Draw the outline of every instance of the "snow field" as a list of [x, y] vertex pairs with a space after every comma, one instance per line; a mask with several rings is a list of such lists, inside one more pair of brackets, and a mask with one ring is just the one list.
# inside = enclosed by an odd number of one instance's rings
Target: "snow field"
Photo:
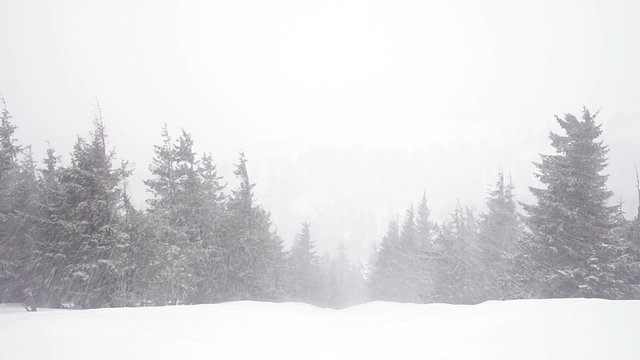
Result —
[[14, 360], [27, 359], [73, 360], [88, 359], [355, 359], [592, 359], [640, 359], [640, 301], [611, 301], [596, 299], [556, 299], [488, 302], [477, 305], [430, 304], [426, 305], [373, 302], [341, 310], [325, 309], [298, 303], [235, 302], [209, 305], [81, 310], [51, 310], [28, 313], [17, 304], [0, 305], [0, 359]]

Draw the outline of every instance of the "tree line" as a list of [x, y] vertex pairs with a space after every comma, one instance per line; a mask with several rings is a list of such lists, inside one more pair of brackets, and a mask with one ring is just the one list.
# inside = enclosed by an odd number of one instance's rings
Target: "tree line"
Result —
[[333, 257], [317, 255], [309, 224], [304, 223], [289, 250], [272, 227], [269, 213], [257, 203], [244, 154], [240, 153], [233, 172], [240, 185], [228, 190], [210, 153], [195, 154], [191, 135], [183, 130], [175, 139], [164, 125], [150, 165], [151, 177], [143, 181], [150, 195], [145, 210], [134, 208], [126, 191], [126, 180], [132, 170], [126, 162], [116, 163], [116, 154], [107, 147], [105, 126], [98, 106], [92, 133], [75, 141], [68, 165], [63, 165], [54, 149], [49, 148], [41, 166], [36, 165], [30, 147], [19, 144], [14, 135], [16, 127], [3, 99], [0, 117], [0, 302], [29, 302], [36, 306], [63, 308], [84, 308], [211, 303], [236, 300], [297, 301], [338, 308], [371, 299], [416, 302], [474, 303], [490, 299], [509, 299], [535, 297], [572, 297], [637, 298], [640, 294], [640, 219], [625, 220], [620, 207], [607, 204], [612, 193], [606, 188], [606, 147], [598, 139], [601, 134], [600, 126], [585, 108], [581, 120], [569, 114], [557, 120], [565, 134], [550, 134], [555, 155], [543, 155], [536, 174], [545, 188], [530, 188], [538, 201], [534, 204], [521, 204], [525, 214], [519, 213], [512, 183], [501, 172], [487, 199], [487, 211], [480, 215], [460, 205], [443, 224], [432, 222], [425, 194], [416, 208], [409, 207], [401, 224], [393, 220], [366, 268], [350, 262], [342, 245]]
[[144, 182], [150, 195], [145, 211], [133, 207], [126, 191], [126, 180], [132, 171], [126, 162], [115, 165], [116, 154], [106, 147], [106, 133], [99, 107], [94, 123], [94, 130], [86, 137], [79, 137], [74, 145], [69, 166], [63, 166], [55, 151], [49, 148], [41, 167], [36, 166], [29, 147], [22, 147], [13, 136], [16, 128], [3, 100], [0, 119], [0, 302], [28, 302], [38, 306], [61, 308], [81, 308], [210, 303], [235, 300], [306, 301], [325, 306], [345, 306], [364, 298], [365, 286], [362, 271], [348, 260], [344, 248], [340, 247], [334, 257], [315, 255], [308, 224], [304, 224], [290, 251], [286, 251], [279, 236], [273, 231], [269, 214], [256, 201], [247, 169], [247, 160], [241, 151], [234, 172], [240, 185], [228, 192], [219, 175], [211, 154], [195, 154], [191, 135], [184, 131], [175, 139], [171, 137], [166, 125], [162, 128], [160, 144], [154, 146], [154, 156], [150, 165], [151, 177]]
[[[417, 209], [409, 207], [401, 225], [393, 221], [374, 256], [369, 280], [372, 299], [417, 302], [476, 303], [487, 300], [531, 298], [594, 297], [613, 299], [636, 299], [640, 297], [640, 214], [630, 221], [625, 219], [621, 206], [608, 204], [612, 193], [606, 186], [607, 176], [602, 174], [607, 164], [607, 147], [599, 139], [602, 133], [601, 126], [595, 120], [596, 115], [584, 109], [581, 119], [569, 114], [556, 119], [563, 133], [551, 133], [550, 138], [555, 154], [541, 156], [541, 162], [535, 163], [536, 175], [543, 188], [529, 188], [537, 201], [533, 204], [521, 204], [524, 213], [519, 213], [512, 183], [501, 170], [487, 197], [485, 213], [478, 215], [459, 204], [449, 218], [441, 224], [431, 223], [429, 209], [424, 195]], [[637, 190], [640, 198], [640, 181]]]

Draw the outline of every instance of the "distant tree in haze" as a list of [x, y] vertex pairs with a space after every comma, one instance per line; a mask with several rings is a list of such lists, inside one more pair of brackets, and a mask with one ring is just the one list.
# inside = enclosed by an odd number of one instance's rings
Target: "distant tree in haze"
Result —
[[483, 291], [487, 299], [500, 299], [509, 297], [518, 281], [511, 276], [512, 267], [517, 253], [517, 249], [523, 230], [519, 217], [513, 192], [514, 188], [511, 182], [507, 183], [503, 172], [500, 171], [496, 182], [486, 199], [487, 211], [481, 216], [479, 238], [480, 258], [484, 274], [483, 282], [484, 286]]
[[424, 194], [416, 212], [411, 205], [407, 210], [400, 229], [396, 221], [391, 221], [387, 232], [371, 261], [369, 272], [370, 295], [374, 300], [381, 300], [422, 303], [434, 301], [440, 297], [437, 293], [436, 283], [439, 272], [439, 268], [443, 263], [444, 256], [436, 246], [435, 236], [438, 229], [437, 225], [430, 221], [430, 212], [426, 200], [426, 196]]
[[371, 265], [369, 280], [370, 295], [374, 300], [397, 301], [405, 301], [405, 288], [403, 282], [403, 275], [405, 272], [406, 264], [401, 263], [404, 256], [402, 245], [400, 241], [400, 230], [397, 221], [390, 221], [387, 232], [378, 248], [374, 261]]
[[483, 300], [479, 284], [481, 281], [482, 267], [480, 256], [478, 234], [478, 221], [472, 211], [458, 204], [448, 220], [444, 222], [436, 242], [436, 247], [438, 255], [437, 266], [437, 272], [435, 276], [435, 286], [438, 302], [457, 303], [473, 303]]
[[399, 238], [401, 252], [400, 250], [398, 261], [402, 272], [398, 280], [401, 288], [399, 292], [402, 296], [404, 301], [417, 303], [421, 301], [421, 286], [422, 280], [421, 276], [422, 260], [421, 256], [422, 247], [417, 238], [418, 232], [416, 224], [416, 215], [412, 204], [407, 210], [402, 225]]
[[360, 264], [351, 262], [348, 258], [346, 249], [343, 243], [337, 247], [334, 257], [326, 256], [321, 263], [321, 270], [323, 279], [324, 305], [333, 308], [342, 308], [362, 303], [368, 300], [367, 291], [367, 285], [363, 275], [364, 271]]
[[294, 301], [299, 301], [311, 303], [320, 303], [321, 282], [318, 258], [315, 252], [315, 246], [311, 238], [310, 227], [309, 223], [303, 223], [300, 231], [295, 238], [288, 256], [287, 277], [287, 286], [290, 290], [290, 295]]
[[437, 225], [431, 221], [430, 216], [431, 213], [427, 203], [426, 193], [425, 192], [418, 206], [415, 219], [416, 232], [415, 239], [416, 244], [415, 267], [414, 271], [417, 283], [417, 295], [420, 302], [426, 303], [433, 302], [436, 297], [435, 290], [435, 278], [437, 271], [437, 261], [438, 255], [436, 251], [434, 240], [438, 230]]

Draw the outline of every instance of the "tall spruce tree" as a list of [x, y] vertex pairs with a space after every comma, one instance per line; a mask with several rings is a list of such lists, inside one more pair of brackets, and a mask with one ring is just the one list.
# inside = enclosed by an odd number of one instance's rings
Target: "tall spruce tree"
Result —
[[67, 256], [64, 244], [68, 231], [67, 222], [61, 220], [66, 218], [68, 210], [60, 180], [61, 173], [60, 162], [60, 157], [56, 155], [54, 150], [50, 146], [47, 150], [47, 156], [44, 161], [44, 167], [38, 170], [37, 203], [35, 214], [30, 220], [34, 228], [34, 258], [31, 271], [32, 276], [31, 280], [36, 302], [39, 306], [61, 307], [62, 298], [64, 269], [66, 265]]
[[610, 269], [611, 261], [607, 248], [610, 243], [609, 233], [613, 226], [612, 217], [617, 207], [607, 205], [612, 193], [606, 188], [607, 175], [601, 174], [607, 164], [606, 156], [608, 149], [599, 139], [602, 133], [601, 126], [595, 122], [596, 114], [591, 114], [585, 107], [581, 120], [568, 113], [563, 119], [556, 116], [556, 120], [565, 134], [550, 133], [550, 140], [557, 154], [551, 155], [542, 155], [542, 162], [534, 164], [538, 170], [537, 176], [544, 188], [529, 188], [538, 201], [532, 205], [523, 205], [527, 215], [527, 224], [532, 233], [530, 246], [530, 259], [535, 262], [536, 272], [533, 277], [539, 280], [538, 294], [545, 297], [565, 297], [588, 296], [609, 297], [612, 285]]
[[155, 267], [154, 278], [150, 280], [150, 297], [160, 304], [181, 304], [194, 302], [198, 293], [198, 285], [202, 277], [201, 255], [202, 243], [200, 223], [202, 205], [201, 183], [198, 173], [191, 136], [183, 130], [180, 137], [173, 143], [165, 123], [161, 132], [162, 144], [154, 146], [155, 154], [150, 167], [152, 178], [144, 181], [152, 195], [148, 202], [149, 206], [148, 210], [151, 224], [149, 236], [154, 239], [155, 253], [159, 254]]
[[417, 247], [415, 275], [417, 279], [418, 294], [420, 302], [427, 303], [435, 301], [436, 296], [435, 291], [435, 279], [437, 268], [436, 268], [438, 256], [435, 248], [434, 237], [438, 230], [436, 225], [430, 219], [430, 210], [427, 204], [426, 192], [425, 192], [417, 209], [416, 216], [416, 245]]
[[48, 167], [45, 174], [52, 172], [57, 173], [53, 178], [48, 175], [44, 182], [50, 182], [45, 193], [48, 203], [44, 210], [44, 217], [41, 222], [49, 232], [43, 231], [38, 232], [44, 237], [39, 239], [38, 252], [41, 256], [38, 260], [38, 268], [44, 275], [42, 291], [50, 306], [68, 306], [84, 308], [90, 308], [116, 305], [118, 292], [123, 276], [122, 270], [125, 266], [124, 250], [129, 246], [122, 234], [120, 206], [122, 199], [122, 190], [120, 186], [129, 173], [125, 162], [120, 168], [114, 168], [112, 164], [115, 154], [107, 150], [105, 129], [99, 112], [89, 139], [78, 138], [71, 157], [71, 164], [68, 168], [54, 169], [55, 160], [52, 155], [47, 159]]
[[[16, 127], [12, 122], [12, 118], [7, 109], [4, 98], [0, 98], [0, 104], [2, 108], [0, 112], [0, 302], [18, 302], [23, 300], [25, 291], [29, 280], [28, 272], [32, 258], [32, 245], [30, 229], [25, 222], [25, 216], [31, 214], [34, 203], [35, 175], [34, 164], [31, 155], [30, 148], [25, 149], [18, 145], [14, 135]], [[21, 162], [21, 155], [25, 156]]]
[[226, 224], [221, 251], [223, 251], [221, 265], [225, 272], [221, 276], [223, 291], [223, 300], [229, 300], [253, 299], [258, 300], [273, 300], [281, 298], [283, 294], [284, 256], [281, 239], [271, 229], [270, 215], [260, 206], [255, 204], [253, 190], [255, 186], [249, 179], [246, 156], [241, 152], [234, 173], [240, 182], [239, 188], [233, 190], [228, 203], [229, 219]]
[[399, 259], [402, 271], [401, 276], [399, 280], [403, 289], [401, 292], [404, 301], [411, 302], [421, 302], [420, 292], [421, 278], [421, 272], [422, 260], [420, 255], [421, 249], [417, 236], [416, 217], [413, 204], [407, 209], [400, 234], [400, 240], [401, 250]]
[[198, 293], [196, 301], [200, 303], [207, 303], [217, 301], [222, 270], [220, 267], [222, 251], [220, 249], [225, 223], [228, 219], [225, 208], [226, 197], [224, 193], [225, 185], [220, 182], [222, 178], [218, 175], [216, 167], [210, 154], [204, 154], [199, 162], [198, 173], [200, 180], [200, 210], [198, 216], [200, 235], [202, 239], [200, 259]]

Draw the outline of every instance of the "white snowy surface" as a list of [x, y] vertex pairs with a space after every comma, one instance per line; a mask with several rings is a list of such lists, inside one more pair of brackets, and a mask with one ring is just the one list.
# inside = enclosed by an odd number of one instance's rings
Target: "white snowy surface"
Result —
[[375, 302], [340, 310], [324, 309], [297, 303], [279, 303], [239, 302], [211, 305], [83, 310], [51, 310], [28, 313], [18, 304], [0, 305], [0, 359], [14, 360], [27, 359], [248, 359], [505, 359], [513, 360], [528, 359], [640, 359], [640, 301], [610, 301], [594, 299], [558, 299], [491, 302], [471, 306], [438, 304], [422, 305]]

